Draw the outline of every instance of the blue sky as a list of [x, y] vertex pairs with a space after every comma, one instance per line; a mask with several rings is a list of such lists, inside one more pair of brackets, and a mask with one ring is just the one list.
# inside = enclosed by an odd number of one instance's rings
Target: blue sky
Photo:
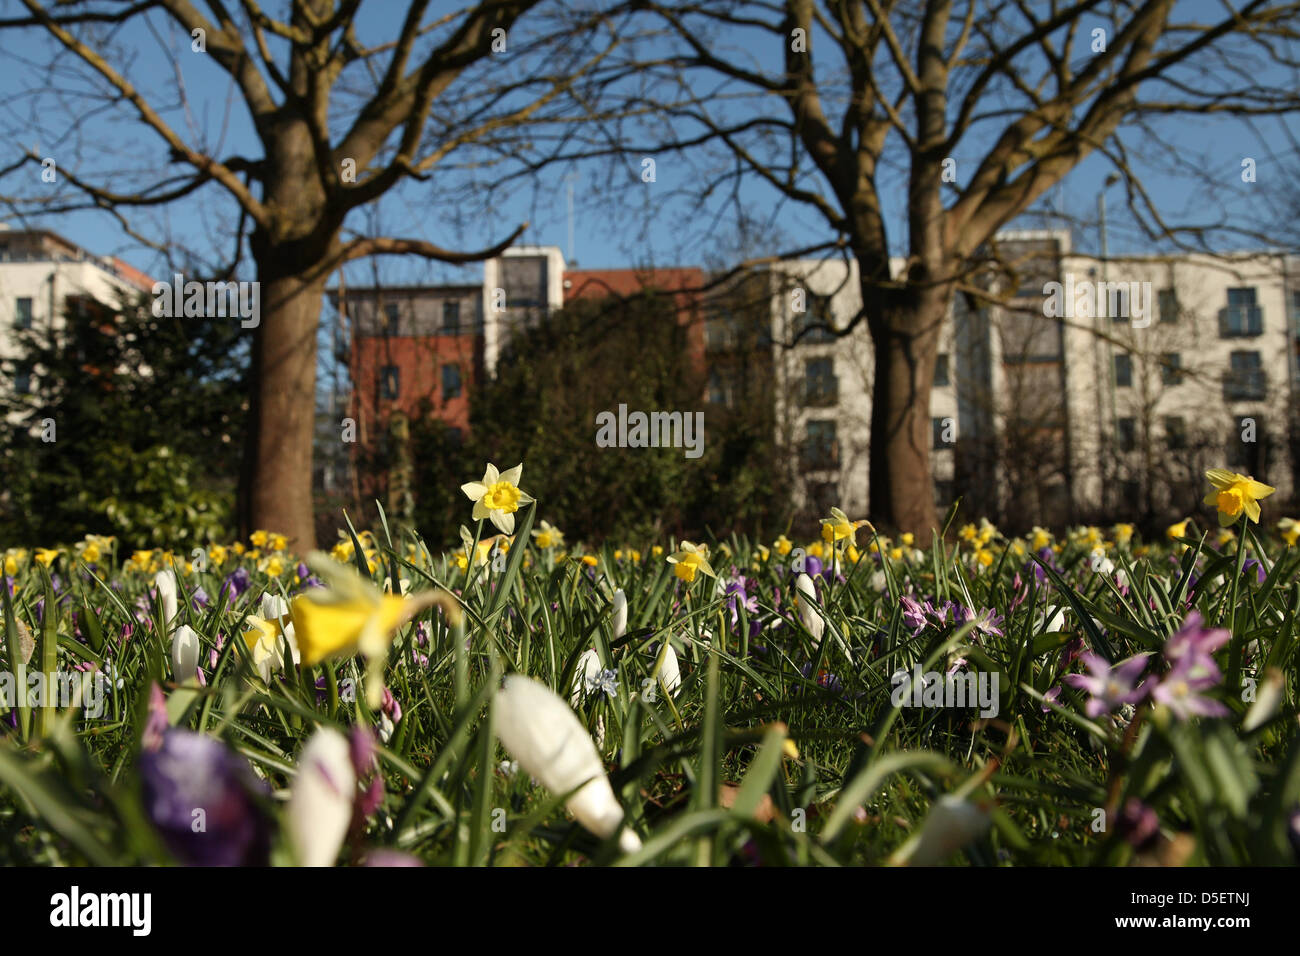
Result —
[[[576, 195], [575, 257], [582, 267], [611, 267], [636, 263], [691, 264], [722, 256], [730, 240], [726, 210], [714, 202], [700, 206], [688, 194], [698, 180], [699, 166], [673, 156], [657, 156], [657, 183], [642, 184], [635, 156], [612, 168], [608, 161], [549, 167], [525, 188], [489, 206], [450, 198], [467, 174], [442, 170], [433, 185], [409, 183], [380, 202], [371, 213], [387, 234], [424, 238], [449, 247], [478, 248], [499, 240], [524, 219], [532, 223], [523, 241], [567, 247], [566, 195], [571, 181]], [[1160, 119], [1154, 136], [1130, 130], [1122, 134], [1143, 184], [1171, 222], [1217, 221], [1221, 216], [1253, 228], [1295, 197], [1296, 156], [1286, 127], [1277, 119], [1246, 121], [1227, 116]], [[60, 133], [86, 104], [69, 92], [83, 87], [73, 75], [60, 75], [54, 83], [34, 82], [47, 49], [27, 35], [0, 30], [0, 55], [19, 67], [0, 76], [0, 122], [26, 145], [37, 146], [74, 171], [85, 171], [114, 186], [132, 183], [132, 169], [157, 174], [162, 153], [156, 138], [133, 121], [99, 117], [87, 127], [101, 148], [77, 151]], [[134, 53], [131, 77], [141, 87], [173, 98], [179, 85], [174, 65], [160, 50], [172, 49], [189, 99], [189, 112], [174, 108], [163, 115], [178, 129], [201, 130], [216, 154], [257, 153], [251, 125], [237, 98], [232, 108], [226, 76], [189, 50], [188, 37], [158, 16], [152, 32], [138, 25], [116, 37]], [[237, 212], [233, 201], [214, 186], [195, 198], [131, 220], [140, 231], [159, 240], [172, 235], [216, 260], [228, 257]], [[827, 240], [831, 233], [812, 211], [778, 204], [773, 190], [749, 181], [739, 193], [747, 212], [765, 225], [769, 252]], [[32, 219], [35, 224], [59, 231], [95, 252], [116, 254], [153, 273], [163, 271], [159, 258], [126, 235], [113, 217], [100, 211]], [[1082, 220], [1081, 246], [1096, 249], [1095, 200], [1111, 167], [1103, 157], [1086, 159], [1049, 198], [1049, 204]], [[477, 277], [480, 265], [461, 270], [410, 258], [380, 260], [379, 277], [385, 281], [435, 281]], [[1123, 184], [1108, 188], [1112, 254], [1150, 250], [1125, 209]], [[404, 4], [367, 0], [361, 38], [368, 41], [395, 34]], [[895, 243], [902, 238], [901, 180], [887, 179], [884, 196]], [[1221, 16], [1221, 5], [1200, 1], [1179, 4], [1179, 18]], [[1300, 89], [1298, 78], [1273, 71], [1258, 78], [1280, 88]], [[359, 262], [349, 267], [348, 282], [370, 281], [373, 263]], [[1257, 161], [1257, 183], [1241, 183], [1241, 160], [1248, 155]], [[988, 141], [974, 141], [956, 155], [960, 172]], [[1250, 249], [1260, 244], [1225, 235], [1218, 245]], [[607, 202], [609, 183], [627, 176], [616, 203]], [[23, 11], [15, 0], [0, 0], [4, 17]], [[780, 51], [761, 49], [754, 54], [760, 62], [773, 63]], [[12, 176], [0, 181], [0, 194], [19, 191]], [[364, 229], [368, 221], [359, 214], [348, 225]], [[814, 41], [814, 55], [828, 46]]]

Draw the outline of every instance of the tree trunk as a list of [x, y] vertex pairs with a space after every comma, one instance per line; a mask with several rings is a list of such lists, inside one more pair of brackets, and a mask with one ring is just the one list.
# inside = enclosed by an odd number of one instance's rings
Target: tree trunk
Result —
[[932, 434], [929, 407], [941, 323], [947, 320], [947, 296], [931, 289], [904, 303], [892, 305], [874, 315], [869, 324], [875, 356], [870, 452], [869, 505], [872, 522], [903, 532], [912, 532], [922, 544], [938, 526], [931, 466]]
[[310, 283], [295, 275], [285, 275], [275, 262], [258, 259], [258, 272], [261, 285], [261, 320], [253, 355], [254, 369], [250, 422], [252, 459], [247, 491], [250, 527], [283, 533], [289, 538], [290, 548], [303, 555], [316, 546], [312, 502], [317, 333], [325, 282], [323, 278]]

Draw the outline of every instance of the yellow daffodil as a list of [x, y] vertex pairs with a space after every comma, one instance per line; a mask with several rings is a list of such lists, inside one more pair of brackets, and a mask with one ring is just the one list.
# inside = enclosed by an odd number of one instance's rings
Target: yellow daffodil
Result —
[[793, 543], [783, 534], [778, 537], [773, 546], [779, 556], [783, 557], [789, 554], [793, 547]]
[[269, 537], [269, 533], [264, 530], [256, 530], [250, 536], [250, 543], [260, 549], [267, 545]]
[[959, 539], [969, 542], [974, 542], [978, 536], [978, 532], [976, 526], [972, 523], [968, 523], [960, 528], [958, 533]]
[[1187, 536], [1187, 529], [1190, 519], [1184, 519], [1184, 520], [1169, 526], [1166, 531], [1167, 537], [1171, 540], [1175, 540], [1183, 538]]
[[806, 554], [821, 559], [826, 555], [821, 541], [810, 543], [806, 550]]
[[662, 546], [658, 545], [653, 545], [651, 551], [653, 557], [659, 557], [664, 554], [664, 550]]
[[1215, 539], [1218, 547], [1222, 548], [1231, 543], [1235, 540], [1235, 535], [1230, 528], [1219, 528]]
[[533, 498], [518, 487], [522, 472], [522, 463], [503, 473], [499, 473], [495, 465], [488, 463], [482, 481], [463, 484], [460, 489], [474, 502], [473, 516], [475, 520], [490, 519], [495, 526], [507, 535], [514, 532], [514, 513], [522, 506], [532, 502]]
[[1278, 522], [1277, 529], [1289, 547], [1294, 547], [1300, 539], [1300, 521], [1290, 518], [1283, 518]]
[[22, 563], [26, 559], [27, 553], [25, 549], [10, 548], [6, 550], [4, 561], [4, 570], [7, 575], [12, 576], [16, 575]]
[[564, 543], [564, 535], [559, 529], [552, 526], [547, 521], [541, 520], [539, 529], [534, 529], [531, 533], [537, 547], [544, 549], [562, 547]]
[[667, 561], [674, 566], [674, 572], [677, 577], [689, 584], [695, 581], [698, 572], [714, 578], [715, 573], [707, 561], [707, 554], [703, 549], [689, 542], [682, 541], [678, 551], [668, 557]]
[[855, 537], [856, 527], [841, 509], [832, 507], [830, 518], [822, 519], [822, 537], [825, 542], [833, 544], [845, 539], [851, 544], [856, 544]]
[[1052, 544], [1053, 538], [1051, 532], [1044, 528], [1036, 526], [1032, 529], [1033, 535], [1030, 546], [1033, 551], [1038, 552]]
[[236, 541], [231, 546], [230, 550], [238, 557], [244, 555], [247, 549], [242, 542]]
[[986, 567], [991, 566], [994, 560], [994, 555], [992, 551], [986, 548], [981, 547], [976, 550], [975, 555], [976, 559], [981, 566]]
[[225, 563], [229, 555], [229, 548], [215, 543], [209, 546], [208, 555], [210, 561], [214, 567], [219, 567]]
[[129, 570], [138, 571], [144, 573], [148, 573], [153, 564], [153, 551], [149, 550], [136, 550], [126, 564]]
[[1253, 477], [1227, 471], [1223, 469], [1211, 469], [1205, 473], [1214, 488], [1204, 499], [1204, 504], [1212, 504], [1217, 508], [1220, 526], [1232, 525], [1244, 512], [1248, 520], [1258, 522], [1260, 517], [1258, 501], [1274, 493], [1277, 489], [1257, 481]]
[[905, 547], [912, 547], [914, 543], [914, 534], [910, 532], [905, 532], [900, 535], [900, 542]]
[[1112, 530], [1115, 536], [1117, 545], [1121, 547], [1125, 547], [1129, 545], [1135, 530], [1133, 525], [1128, 523], [1119, 523], [1114, 526]]
[[597, 566], [599, 560], [593, 555], [583, 555], [580, 560], [588, 566], [593, 567]]
[[759, 560], [766, 563], [770, 558], [771, 553], [770, 549], [763, 545], [759, 544], [756, 547], [756, 555]]
[[287, 537], [282, 534], [270, 534], [268, 540], [267, 547], [274, 551], [282, 551], [286, 549], [288, 544]]
[[448, 592], [437, 589], [404, 596], [385, 594], [366, 581], [353, 569], [328, 560], [320, 552], [313, 552], [307, 563], [325, 584], [325, 588], [313, 588], [296, 597], [290, 607], [303, 666], [311, 667], [325, 659], [361, 652], [367, 659], [367, 701], [372, 710], [378, 710], [382, 702], [384, 665], [394, 631], [424, 609], [436, 604], [442, 608], [450, 623], [457, 624], [461, 618], [460, 607]]
[[248, 615], [242, 637], [251, 655], [251, 662], [264, 683], [269, 683], [272, 674], [282, 671], [284, 666], [283, 652], [280, 645], [281, 630], [276, 624], [256, 615]]
[[284, 574], [285, 564], [283, 558], [277, 554], [268, 557], [259, 564], [259, 569], [268, 575], [277, 578]]
[[854, 564], [858, 563], [861, 557], [861, 553], [855, 545], [850, 545], [846, 550], [846, 556], [849, 561]]
[[59, 549], [37, 548], [35, 552], [35, 560], [43, 567], [48, 568], [59, 555]]

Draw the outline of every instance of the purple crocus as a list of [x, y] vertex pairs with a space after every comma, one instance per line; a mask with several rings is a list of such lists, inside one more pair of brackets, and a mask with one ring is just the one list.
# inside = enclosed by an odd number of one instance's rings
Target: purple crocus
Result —
[[1087, 715], [1093, 718], [1109, 713], [1126, 704], [1135, 704], [1146, 696], [1149, 689], [1147, 684], [1138, 685], [1138, 680], [1146, 666], [1150, 653], [1140, 654], [1112, 666], [1103, 658], [1093, 652], [1085, 652], [1080, 658], [1091, 674], [1072, 674], [1064, 677], [1064, 681], [1074, 687], [1086, 691], [1090, 696], [1085, 708]]
[[1231, 639], [1231, 633], [1226, 629], [1207, 629], [1200, 612], [1194, 610], [1188, 614], [1182, 627], [1168, 639], [1163, 650], [1164, 657], [1176, 667], [1187, 662], [1190, 675], [1195, 678], [1213, 676], [1217, 679], [1219, 671], [1212, 655]]
[[228, 602], [233, 602], [235, 598], [244, 593], [249, 587], [251, 583], [249, 573], [246, 568], [240, 567], [227, 576], [223, 585], [223, 589], [226, 593]]
[[268, 795], [265, 785], [253, 775], [247, 762], [215, 737], [182, 729], [149, 727], [139, 761], [143, 803], [146, 813], [172, 854], [183, 864], [202, 866], [246, 866], [267, 865], [270, 846], [270, 823], [259, 801]]
[[1266, 571], [1262, 563], [1258, 560], [1254, 558], [1247, 558], [1243, 565], [1243, 576], [1250, 576], [1253, 572], [1257, 584], [1263, 584], [1267, 577]]
[[759, 611], [758, 605], [757, 594], [751, 596], [747, 593], [750, 583], [749, 579], [742, 575], [738, 575], [731, 583], [726, 586], [725, 594], [727, 598], [727, 605], [730, 610], [731, 622], [733, 626], [737, 625], [739, 618], [739, 608], [743, 608], [749, 616], [755, 614]]
[[1207, 666], [1213, 670], [1207, 673], [1204, 659], [1189, 655], [1181, 658], [1172, 670], [1168, 672], [1152, 692], [1153, 700], [1168, 707], [1179, 719], [1188, 720], [1195, 716], [1226, 717], [1231, 712], [1220, 702], [1199, 693], [1218, 684], [1222, 676], [1212, 661]]
[[927, 623], [927, 607], [910, 596], [905, 595], [900, 598], [900, 605], [902, 609], [902, 618], [904, 622], [912, 631], [914, 636], [924, 629]]

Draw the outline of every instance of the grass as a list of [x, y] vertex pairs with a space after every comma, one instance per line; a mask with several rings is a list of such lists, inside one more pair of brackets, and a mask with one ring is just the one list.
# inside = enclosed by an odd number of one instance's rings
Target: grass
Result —
[[[303, 587], [296, 557], [262, 547], [190, 561], [161, 552], [119, 557], [107, 540], [89, 538], [45, 564], [27, 552], [8, 552], [0, 668], [22, 686], [31, 675], [93, 668], [112, 677], [101, 716], [54, 702], [0, 708], [0, 860], [28, 865], [143, 864], [198, 861], [186, 840], [168, 839], [141, 775], [153, 685], [163, 689], [167, 725], [209, 736], [246, 761], [263, 789], [237, 811], [261, 821], [270, 863], [295, 861], [283, 824], [304, 742], [321, 726], [380, 730], [378, 782], [353, 817], [336, 860], [349, 865], [395, 851], [434, 865], [872, 865], [931, 862], [978, 865], [1293, 864], [1300, 799], [1296, 658], [1300, 549], [1246, 530], [1244, 544], [1207, 535], [1151, 543], [1081, 528], [1050, 542], [1045, 563], [1031, 542], [971, 527], [918, 550], [859, 529], [856, 549], [840, 556], [842, 575], [817, 575], [819, 601], [795, 606], [794, 566], [815, 548], [787, 552], [735, 536], [711, 543], [708, 557], [723, 584], [702, 574], [688, 586], [666, 561], [676, 541], [588, 551], [537, 547], [529, 535], [536, 506], [527, 506], [510, 550], [466, 562], [495, 529], [479, 525], [463, 550], [432, 549], [415, 533], [345, 531], [334, 555], [374, 583], [405, 579], [415, 594], [436, 586], [454, 593], [465, 617], [455, 626], [436, 608], [397, 629], [387, 660], [385, 710], [366, 705], [364, 661], [348, 655], [304, 669], [281, 645], [286, 667], [263, 683], [242, 634], [266, 593], [291, 598]], [[565, 810], [566, 793], [550, 793], [511, 766], [492, 729], [494, 692], [506, 672], [529, 674], [568, 700], [589, 647], [616, 676], [614, 694], [581, 694], [575, 712], [596, 741], [612, 787], [643, 847], [630, 855], [579, 825]], [[1221, 677], [1205, 694], [1227, 708], [1228, 716], [1184, 719], [1148, 698], [1114, 715], [1086, 716], [1087, 694], [1063, 681], [1085, 648], [1113, 662], [1150, 651], [1149, 680], [1163, 680], [1165, 642], [1193, 610], [1233, 636], [1214, 656]], [[945, 670], [960, 658], [966, 670], [998, 676], [998, 714], [985, 720], [973, 708], [893, 706], [893, 674], [902, 669]], [[198, 634], [203, 685], [175, 673], [153, 576], [168, 563], [179, 567], [180, 619]], [[952, 619], [916, 630], [904, 621], [904, 595], [997, 613], [993, 630]], [[681, 684], [673, 693], [657, 678], [665, 641], [680, 660]], [[221, 807], [205, 807], [210, 826], [195, 839], [227, 840]], [[732, 610], [723, 586], [746, 576], [748, 596]], [[627, 629], [613, 626], [614, 590], [628, 598]], [[1244, 728], [1252, 699], [1277, 700]], [[230, 585], [240, 567], [249, 579], [240, 594]], [[35, 645], [24, 662], [22, 627]]]

